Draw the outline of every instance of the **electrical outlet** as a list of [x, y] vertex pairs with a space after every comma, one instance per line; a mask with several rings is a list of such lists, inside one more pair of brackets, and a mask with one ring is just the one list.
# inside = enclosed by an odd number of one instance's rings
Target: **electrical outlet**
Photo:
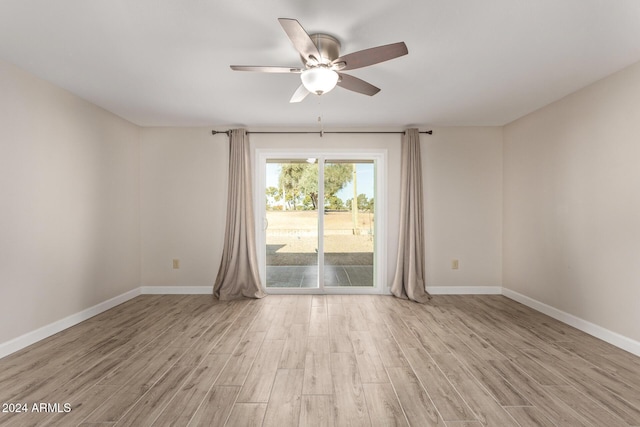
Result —
[[459, 269], [459, 260], [457, 259], [453, 259], [451, 263], [451, 269], [452, 269], [456, 270]]
[[179, 269], [180, 267], [180, 263], [179, 259], [173, 259], [173, 269]]

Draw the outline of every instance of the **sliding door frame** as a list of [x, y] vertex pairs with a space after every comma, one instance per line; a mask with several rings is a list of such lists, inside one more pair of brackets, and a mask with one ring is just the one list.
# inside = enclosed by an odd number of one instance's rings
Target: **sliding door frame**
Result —
[[[255, 215], [256, 249], [259, 266], [259, 272], [264, 292], [271, 294], [372, 294], [389, 293], [389, 288], [387, 282], [387, 181], [388, 183], [386, 165], [387, 149], [349, 150], [327, 149], [297, 149], [293, 150], [271, 149], [255, 149], [253, 186]], [[312, 157], [318, 159], [318, 164], [324, 164], [326, 160], [373, 160], [375, 164], [375, 220], [374, 281], [373, 286], [349, 287], [341, 287], [335, 286], [327, 287], [320, 285], [314, 288], [266, 288], [266, 232], [265, 228], [266, 202], [265, 198], [266, 178], [266, 164], [268, 159], [306, 159]], [[324, 240], [324, 232], [323, 221], [319, 219], [318, 232], [319, 245], [318, 258], [319, 267], [324, 261]], [[319, 211], [323, 211], [324, 203], [324, 194], [319, 194]], [[319, 180], [324, 179], [323, 168], [319, 168]], [[325, 280], [319, 275], [319, 280]]]

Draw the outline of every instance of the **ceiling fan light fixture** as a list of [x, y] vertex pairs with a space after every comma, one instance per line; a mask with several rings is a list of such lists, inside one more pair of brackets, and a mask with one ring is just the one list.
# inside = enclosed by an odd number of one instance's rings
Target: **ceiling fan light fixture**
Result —
[[326, 67], [318, 66], [303, 71], [301, 74], [302, 83], [309, 92], [321, 95], [330, 91], [335, 87], [338, 81], [339, 77], [338, 73]]
[[290, 99], [289, 103], [298, 103], [311, 93], [321, 95], [330, 91], [337, 85], [344, 89], [370, 96], [374, 95], [381, 90], [370, 83], [342, 72], [361, 68], [387, 61], [408, 54], [408, 50], [404, 41], [375, 47], [362, 50], [345, 55], [340, 56], [340, 43], [335, 37], [322, 33], [313, 34], [309, 35], [297, 20], [289, 18], [278, 18], [280, 24], [300, 56], [304, 68], [298, 68], [274, 66], [244, 66], [232, 65], [231, 69], [237, 71], [253, 71], [269, 73], [299, 73], [302, 81]]

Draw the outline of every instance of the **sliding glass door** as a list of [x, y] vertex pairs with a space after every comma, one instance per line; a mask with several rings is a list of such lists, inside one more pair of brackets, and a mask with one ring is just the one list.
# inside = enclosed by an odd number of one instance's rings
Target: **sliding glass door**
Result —
[[372, 287], [374, 283], [374, 273], [375, 235], [375, 188], [374, 184], [375, 172], [375, 162], [366, 160], [325, 160], [324, 186], [325, 204], [323, 236], [324, 242], [324, 287], [337, 286]]
[[303, 159], [268, 159], [266, 165], [265, 210], [264, 214], [265, 234], [266, 288], [318, 288], [318, 230], [317, 181], [318, 167], [317, 163], [310, 163]]
[[348, 156], [328, 153], [294, 157], [283, 156], [279, 154], [260, 153], [260, 175], [257, 191], [263, 196], [257, 206], [262, 217], [258, 251], [262, 263], [261, 274], [267, 292], [293, 293], [308, 292], [318, 293], [323, 292], [367, 293], [379, 291], [377, 274], [378, 270], [377, 241], [378, 218], [376, 204], [378, 159], [366, 156]]

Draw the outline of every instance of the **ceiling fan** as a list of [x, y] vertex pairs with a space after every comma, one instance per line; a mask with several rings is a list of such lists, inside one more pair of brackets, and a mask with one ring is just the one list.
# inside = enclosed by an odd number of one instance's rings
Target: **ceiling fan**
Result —
[[407, 54], [408, 50], [404, 42], [400, 42], [371, 48], [340, 56], [340, 42], [334, 37], [321, 33], [309, 35], [297, 20], [286, 18], [278, 18], [280, 23], [295, 48], [301, 56], [303, 67], [259, 66], [247, 66], [231, 65], [231, 70], [276, 73], [295, 73], [300, 74], [302, 83], [291, 97], [290, 102], [300, 102], [310, 93], [321, 95], [333, 89], [336, 85], [348, 90], [371, 96], [375, 95], [380, 89], [358, 78], [341, 72], [361, 68], [396, 58]]

